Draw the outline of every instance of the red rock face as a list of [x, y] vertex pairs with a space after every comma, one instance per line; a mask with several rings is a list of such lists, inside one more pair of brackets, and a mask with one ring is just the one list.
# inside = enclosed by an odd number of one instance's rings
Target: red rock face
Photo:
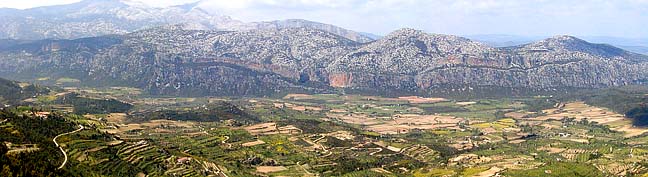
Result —
[[330, 86], [335, 87], [348, 87], [350, 86], [353, 79], [353, 77], [351, 73], [335, 73], [337, 74], [333, 74], [329, 75]]

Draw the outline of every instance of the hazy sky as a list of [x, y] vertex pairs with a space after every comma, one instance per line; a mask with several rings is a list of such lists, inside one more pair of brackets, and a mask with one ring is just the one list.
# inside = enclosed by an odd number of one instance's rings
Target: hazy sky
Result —
[[[399, 28], [408, 27], [424, 30], [428, 32], [460, 35], [483, 34], [508, 34], [517, 35], [548, 36], [562, 34], [581, 36], [607, 36], [648, 38], [648, 0], [204, 0], [201, 6], [211, 12], [228, 15], [243, 21], [254, 21], [299, 18], [333, 24], [354, 30], [381, 34], [385, 34]], [[71, 3], [79, 0], [0, 0], [0, 7], [25, 8], [48, 5]], [[197, 0], [140, 0], [147, 4], [158, 7], [193, 2]]]

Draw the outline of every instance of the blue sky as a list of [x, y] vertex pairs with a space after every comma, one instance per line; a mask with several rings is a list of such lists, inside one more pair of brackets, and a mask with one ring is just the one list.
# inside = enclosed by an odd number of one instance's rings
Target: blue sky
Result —
[[[369, 32], [384, 35], [396, 29], [406, 27], [420, 29], [433, 33], [462, 35], [485, 34], [503, 34], [533, 36], [549, 36], [563, 34], [579, 36], [608, 36], [642, 38], [648, 38], [648, 0], [204, 0], [201, 6], [211, 12], [229, 15], [236, 19], [247, 21], [254, 21], [299, 18], [333, 24], [353, 30]], [[26, 8], [45, 5], [71, 3], [79, 0], [0, 0], [0, 7]], [[158, 7], [192, 2], [196, 0], [141, 0], [147, 4]]]

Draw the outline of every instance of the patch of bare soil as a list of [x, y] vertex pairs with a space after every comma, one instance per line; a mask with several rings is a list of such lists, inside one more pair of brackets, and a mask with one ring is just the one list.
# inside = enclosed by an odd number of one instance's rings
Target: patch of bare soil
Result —
[[407, 101], [412, 104], [432, 103], [434, 103], [446, 101], [448, 100], [444, 98], [427, 98], [415, 96], [407, 96], [403, 97], [398, 97], [399, 100], [402, 100]]
[[241, 146], [248, 147], [254, 146], [258, 145], [265, 144], [265, 142], [260, 140], [258, 140], [254, 141], [241, 144], [243, 145]]
[[583, 102], [572, 102], [570, 103], [562, 104], [558, 107], [550, 109], [544, 110], [543, 111], [546, 115], [533, 118], [521, 118], [527, 120], [543, 121], [548, 120], [561, 120], [564, 118], [575, 118], [576, 121], [580, 121], [585, 119], [591, 122], [596, 122], [600, 124], [609, 125], [612, 130], [624, 132], [626, 137], [638, 136], [648, 131], [646, 128], [633, 127], [632, 122], [621, 114], [616, 113], [608, 109], [596, 107], [588, 105]]
[[251, 134], [254, 135], [263, 135], [282, 134], [298, 134], [302, 133], [302, 130], [292, 125], [285, 126], [281, 127], [277, 127], [276, 123], [272, 122], [268, 123], [265, 123], [257, 124], [249, 126], [243, 128]]
[[287, 170], [287, 168], [283, 166], [257, 166], [256, 169], [257, 172], [264, 173], [269, 173], [282, 171]]
[[310, 99], [314, 99], [315, 97], [311, 95], [305, 94], [289, 94], [287, 95], [286, 96], [282, 98], [285, 99], [292, 99], [297, 100]]
[[460, 129], [458, 125], [461, 121], [462, 123], [466, 119], [442, 115], [431, 115], [409, 114], [397, 114], [390, 117], [369, 117], [368, 115], [360, 113], [352, 114], [336, 114], [330, 113], [326, 115], [331, 119], [353, 124], [365, 126], [365, 130], [373, 131], [382, 134], [394, 134], [407, 133], [414, 129], [423, 129], [423, 130], [444, 128], [445, 129]]

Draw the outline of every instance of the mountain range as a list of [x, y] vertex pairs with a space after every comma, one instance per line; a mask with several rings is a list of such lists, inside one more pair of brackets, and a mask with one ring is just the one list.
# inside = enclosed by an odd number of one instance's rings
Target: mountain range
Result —
[[241, 31], [260, 29], [279, 29], [305, 27], [323, 30], [340, 35], [358, 42], [368, 42], [373, 40], [370, 35], [349, 30], [332, 25], [298, 19], [281, 20], [264, 22], [254, 22], [248, 23], [233, 19], [229, 16], [211, 13], [201, 8], [201, 1], [187, 4], [162, 8], [151, 7], [142, 3], [128, 0], [84, 0], [77, 3], [62, 5], [40, 7], [22, 10], [7, 8], [0, 8], [0, 39], [38, 40], [43, 39], [71, 39], [112, 34], [124, 34], [148, 28], [166, 25], [181, 24], [187, 28], [205, 30]]
[[47, 40], [27, 41], [5, 40], [0, 50], [0, 74], [13, 79], [34, 80], [41, 78], [73, 78], [81, 80], [84, 84], [131, 86], [145, 89], [154, 94], [191, 95], [267, 95], [290, 91], [325, 92], [337, 89], [361, 90], [383, 93], [429, 93], [441, 88], [463, 90], [484, 87], [515, 88], [538, 90], [547, 90], [559, 88], [597, 88], [622, 85], [645, 84], [648, 79], [648, 57], [604, 44], [593, 44], [571, 36], [557, 36], [536, 42], [514, 47], [496, 48], [458, 36], [425, 33], [415, 29], [400, 29], [374, 42], [360, 43], [330, 32], [311, 28], [268, 29], [243, 31], [223, 31], [186, 29], [182, 24], [148, 29], [122, 35], [111, 35], [71, 40]]
[[226, 16], [210, 14], [200, 8], [198, 3], [162, 8], [154, 8], [128, 1], [110, 0], [87, 0], [72, 4], [20, 10], [12, 9], [0, 9], [0, 37], [7, 38], [0, 41], [0, 75], [12, 79], [53, 84], [62, 79], [80, 80], [83, 86], [127, 86], [141, 88], [152, 94], [201, 96], [206, 95], [269, 95], [288, 92], [332, 92], [340, 90], [392, 94], [444, 94], [485, 89], [502, 92], [517, 90], [541, 91], [572, 88], [596, 88], [627, 85], [644, 84], [648, 81], [648, 57], [605, 44], [596, 44], [571, 36], [557, 36], [533, 42], [507, 47], [494, 47], [459, 36], [427, 33], [412, 29], [400, 29], [382, 37], [353, 31], [330, 25], [302, 20], [291, 20], [245, 23]]

